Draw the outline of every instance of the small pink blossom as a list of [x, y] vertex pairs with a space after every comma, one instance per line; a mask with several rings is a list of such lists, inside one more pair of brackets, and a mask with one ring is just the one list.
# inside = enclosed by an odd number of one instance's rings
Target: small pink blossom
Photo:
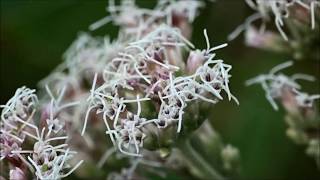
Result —
[[16, 167], [14, 168], [16, 169], [10, 170], [10, 180], [25, 180], [27, 179], [25, 174], [20, 168]]

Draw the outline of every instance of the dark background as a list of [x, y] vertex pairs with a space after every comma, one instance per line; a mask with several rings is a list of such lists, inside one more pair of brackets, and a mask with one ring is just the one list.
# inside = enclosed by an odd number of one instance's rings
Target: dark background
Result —
[[[215, 106], [210, 113], [211, 119], [215, 128], [222, 136], [224, 141], [232, 144], [241, 150], [241, 179], [320, 179], [320, 174], [313, 159], [306, 156], [304, 146], [295, 145], [285, 134], [286, 127], [283, 110], [276, 112], [267, 101], [260, 86], [244, 87], [244, 81], [260, 73], [264, 73], [277, 64], [290, 60], [290, 56], [282, 55], [246, 47], [243, 43], [243, 36], [230, 43], [228, 47], [218, 51], [218, 56], [233, 66], [231, 84], [231, 89], [240, 102], [240, 107], [232, 102], [225, 101]], [[107, 1], [91, 0], [42, 1], [38, 0], [1, 0], [1, 41], [0, 103], [4, 104], [14, 93], [17, 88], [25, 85], [31, 88], [37, 88], [37, 82], [50, 73], [53, 68], [62, 62], [62, 54], [81, 31], [88, 31], [88, 25], [106, 15], [105, 8]], [[194, 31], [192, 40], [198, 48], [205, 48], [205, 41], [203, 35], [203, 28], [207, 29], [212, 45], [218, 45], [225, 42], [227, 35], [242, 22], [252, 11], [246, 7], [242, 0], [220, 0], [214, 3], [208, 3], [194, 23]], [[311, 74], [320, 79], [319, 61], [307, 60], [296, 62], [293, 67], [284, 71], [290, 74], [297, 72]], [[110, 34], [111, 38], [117, 35], [117, 28], [109, 24], [91, 34], [98, 35]], [[314, 83], [302, 83], [304, 90], [310, 93], [319, 93], [319, 80]], [[138, 4], [147, 7], [154, 6], [154, 1], [144, 0], [138, 0]]]

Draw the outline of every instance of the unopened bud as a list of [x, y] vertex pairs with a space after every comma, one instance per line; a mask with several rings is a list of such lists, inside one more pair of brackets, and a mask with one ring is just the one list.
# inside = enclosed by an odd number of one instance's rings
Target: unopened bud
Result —
[[228, 170], [235, 169], [239, 161], [240, 156], [239, 151], [238, 149], [230, 145], [227, 145], [222, 149], [221, 154], [222, 159], [224, 168]]
[[251, 26], [246, 30], [245, 37], [245, 41], [246, 45], [252, 47], [260, 49], [275, 51], [283, 51], [285, 47], [281, 42], [283, 42], [282, 38], [277, 34], [273, 32], [269, 31], [262, 33], [259, 32], [255, 27]]
[[306, 148], [306, 152], [308, 155], [318, 158], [316, 157], [320, 157], [320, 143], [319, 139], [313, 139], [309, 141], [309, 144], [307, 150]]
[[204, 53], [198, 50], [194, 51], [191, 51], [188, 58], [187, 63], [187, 72], [190, 74], [194, 73], [197, 69], [198, 67], [202, 65], [205, 59], [204, 55], [202, 54]]
[[26, 180], [26, 178], [25, 174], [20, 168], [16, 167], [15, 169], [11, 170], [10, 171], [10, 180]]
[[308, 139], [306, 135], [305, 134], [301, 132], [296, 130], [297, 129], [290, 128], [286, 130], [286, 132], [287, 136], [291, 139], [296, 143], [298, 144], [302, 144], [308, 141], [306, 140]]

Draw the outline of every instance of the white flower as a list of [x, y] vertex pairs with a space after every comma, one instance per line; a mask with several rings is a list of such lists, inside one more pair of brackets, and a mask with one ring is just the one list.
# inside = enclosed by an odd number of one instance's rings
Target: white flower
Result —
[[28, 155], [28, 160], [36, 170], [36, 174], [37, 178], [42, 179], [60, 179], [69, 175], [82, 164], [83, 161], [78, 162], [68, 173], [63, 173], [63, 170], [69, 167], [66, 163], [67, 160], [71, 159], [76, 152], [64, 148], [68, 146], [68, 144], [61, 144], [53, 146], [49, 142], [59, 140], [64, 140], [68, 138], [67, 136], [53, 137], [50, 138], [50, 131], [46, 134], [44, 134], [44, 128], [38, 136], [34, 136], [28, 133], [27, 135], [35, 139], [36, 143], [34, 145], [34, 149], [31, 151], [15, 151], [15, 153], [32, 153], [32, 157]]
[[315, 100], [320, 98], [320, 94], [314, 95], [309, 95], [306, 93], [301, 92], [297, 91], [295, 92], [297, 93], [296, 98], [295, 96], [298, 106], [303, 107], [312, 107]]
[[[317, 0], [289, 0], [291, 1], [285, 0], [245, 0], [248, 5], [254, 10], [258, 12], [250, 16], [246, 19], [245, 23], [242, 24], [232, 32], [227, 39], [231, 40], [235, 39], [241, 32], [249, 27], [255, 21], [259, 19], [263, 19], [265, 21], [270, 21], [274, 16], [274, 21], [277, 28], [284, 40], [288, 40], [287, 36], [283, 29], [285, 23], [285, 19], [291, 18], [290, 13], [290, 9], [297, 7], [301, 7], [305, 9], [310, 12], [311, 20], [311, 26], [313, 30], [315, 27], [315, 9], [318, 5], [320, 8], [320, 2]], [[266, 25], [264, 21], [260, 29], [264, 29]]]
[[58, 133], [64, 126], [64, 123], [60, 122], [57, 118], [53, 120], [49, 119], [46, 120], [48, 127], [48, 128], [51, 132], [52, 129], [54, 132], [54, 133]]
[[[48, 126], [44, 126], [40, 131], [34, 115], [39, 104], [37, 97], [34, 93], [36, 91], [23, 87], [17, 90], [13, 98], [12, 97], [4, 107], [1, 116], [2, 120], [6, 122], [1, 128], [1, 144], [6, 148], [1, 150], [1, 160], [8, 156], [16, 158], [23, 163], [30, 169], [35, 168], [36, 172], [35, 175], [40, 179], [59, 179], [67, 176], [75, 170], [82, 162], [81, 161], [72, 169], [67, 173], [65, 175], [62, 170], [69, 167], [64, 163], [73, 156], [76, 152], [65, 149], [68, 145], [66, 143], [51, 145], [51, 141], [66, 140], [68, 136], [56, 136], [53, 132], [57, 133], [64, 127], [64, 123], [60, 122], [57, 118], [54, 118], [61, 110], [77, 104], [73, 102], [61, 105], [61, 104], [65, 89], [61, 90], [59, 95], [56, 99], [48, 88], [47, 88], [49, 96], [51, 97], [50, 107], [44, 110], [48, 112], [49, 116], [46, 120]], [[28, 138], [34, 141], [33, 150], [25, 150], [20, 147], [21, 143]], [[10, 172], [10, 177], [18, 177], [22, 176], [21, 172], [17, 169]], [[24, 154], [32, 154], [26, 160]]]
[[292, 66], [292, 61], [288, 61], [288, 62], [283, 63], [276, 66], [270, 70], [269, 74], [263, 74], [251, 79], [246, 81], [246, 85], [250, 85], [258, 83], [260, 83], [266, 94], [266, 97], [275, 110], [279, 109], [277, 104], [276, 104], [275, 100], [284, 96], [284, 89], [288, 89], [298, 95], [295, 96], [298, 104], [303, 107], [309, 106], [311, 102], [315, 99], [319, 98], [319, 95], [314, 95], [309, 97], [307, 94], [297, 91], [301, 88], [300, 85], [295, 81], [300, 79], [303, 80], [313, 81], [314, 79], [313, 77], [308, 75], [302, 74], [295, 74], [290, 77], [283, 74], [279, 73], [279, 71], [285, 68]]
[[6, 105], [0, 105], [3, 109], [1, 115], [1, 120], [6, 121], [11, 116], [18, 116], [23, 119], [27, 118], [27, 116], [31, 114], [35, 107], [38, 101], [37, 97], [34, 93], [36, 91], [25, 87], [22, 87], [17, 89], [14, 96], [8, 101]]
[[[123, 29], [124, 35], [128, 37], [124, 47], [117, 55], [107, 62], [102, 73], [96, 71], [88, 99], [88, 109], [86, 114], [82, 131], [83, 135], [91, 117], [100, 113], [106, 127], [106, 133], [116, 148], [124, 154], [132, 156], [141, 156], [141, 148], [143, 148], [143, 142], [149, 133], [144, 131], [146, 124], [152, 124], [161, 129], [176, 122], [177, 126], [177, 133], [181, 132], [183, 124], [183, 114], [189, 102], [198, 100], [215, 103], [223, 99], [222, 91], [226, 93], [229, 100], [233, 99], [237, 102], [236, 98], [230, 93], [229, 84], [231, 65], [226, 64], [221, 60], [214, 60], [216, 50], [226, 47], [226, 43], [211, 48], [206, 29], [204, 35], [207, 47], [203, 50], [195, 49], [193, 44], [186, 38], [182, 34], [183, 29], [179, 29], [179, 26], [174, 26], [174, 19], [176, 15], [185, 20], [191, 22], [196, 15], [196, 11], [202, 4], [198, 1], [165, 1], [159, 2], [154, 10], [148, 10], [136, 7], [132, 1], [124, 1], [118, 6], [111, 0], [108, 9], [111, 16], [91, 25], [89, 29], [95, 29], [112, 20]], [[152, 119], [146, 119], [141, 116], [142, 109], [141, 104], [150, 100], [155, 106], [157, 115]], [[187, 66], [190, 75], [177, 75], [181, 73], [186, 74], [185, 69], [186, 64], [182, 54], [191, 51]]]

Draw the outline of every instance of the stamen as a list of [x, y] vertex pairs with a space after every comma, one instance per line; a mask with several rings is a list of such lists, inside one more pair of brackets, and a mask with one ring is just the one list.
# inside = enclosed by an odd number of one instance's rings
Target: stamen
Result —
[[83, 162], [83, 160], [82, 160], [76, 164], [69, 172], [63, 175], [61, 175], [61, 178], [64, 178], [68, 176], [76, 170]]
[[51, 141], [57, 140], [61, 140], [68, 139], [68, 136], [60, 136], [62, 137], [58, 137], [50, 138], [46, 140], [45, 139], [45, 143], [47, 143]]
[[44, 179], [41, 173], [42, 172], [38, 166], [30, 157], [29, 155], [28, 158], [28, 159], [36, 170], [36, 174], [40, 179]]
[[123, 140], [120, 140], [119, 144], [118, 142], [118, 148], [120, 151], [121, 152], [124, 154], [131, 156], [138, 157], [142, 157], [142, 155], [141, 154], [137, 154], [124, 151], [122, 148], [122, 146]]
[[7, 135], [8, 136], [9, 136], [17, 140], [21, 143], [23, 143], [24, 140], [20, 138], [19, 137], [9, 133], [9, 132], [4, 131], [6, 130], [0, 130], [0, 132], [1, 132]]
[[90, 104], [88, 109], [86, 113], [84, 124], [83, 128], [81, 132], [81, 136], [83, 136], [86, 129], [87, 124], [90, 113], [93, 108], [95, 108], [95, 106], [91, 106], [91, 104]]
[[97, 29], [110, 22], [111, 20], [112, 22], [112, 18], [109, 16], [107, 16], [90, 25], [89, 28], [90, 31], [93, 31]]
[[[107, 110], [105, 113], [104, 111], [103, 118], [104, 122], [107, 128], [107, 132], [110, 132], [111, 130], [108, 123], [106, 118], [107, 114]], [[116, 144], [112, 133], [108, 133], [113, 144], [114, 146]]]
[[210, 42], [207, 34], [207, 30], [205, 28], [204, 30], [204, 34], [207, 46], [206, 52], [208, 52], [210, 48]]
[[13, 150], [15, 151], [11, 151], [11, 153], [17, 154], [16, 153], [22, 154], [26, 153], [24, 154], [33, 153], [33, 151], [29, 150]]
[[33, 138], [38, 141], [40, 141], [40, 138], [33, 135], [26, 131], [23, 131], [21, 132]]
[[287, 62], [280, 64], [271, 69], [269, 73], [271, 74], [275, 74], [280, 71], [284, 69], [293, 65], [293, 62], [291, 61], [287, 61]]
[[141, 111], [141, 105], [139, 99], [139, 95], [137, 95], [137, 104], [138, 106], [137, 115], [139, 118]]

